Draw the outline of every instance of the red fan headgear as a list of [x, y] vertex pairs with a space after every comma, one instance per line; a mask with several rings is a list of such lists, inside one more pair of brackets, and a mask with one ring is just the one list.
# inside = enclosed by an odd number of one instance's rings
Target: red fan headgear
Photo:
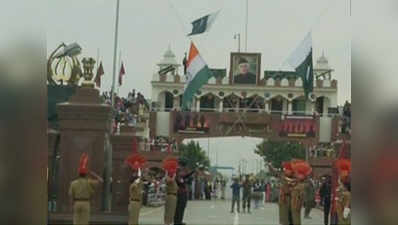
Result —
[[127, 164], [134, 170], [138, 170], [139, 168], [143, 168], [145, 166], [146, 162], [147, 161], [145, 157], [137, 153], [134, 153], [128, 157], [126, 161]]
[[347, 159], [340, 159], [336, 161], [336, 166], [338, 170], [339, 175], [342, 180], [342, 181], [346, 181], [349, 176], [351, 172], [351, 161]]
[[176, 158], [172, 157], [167, 157], [167, 158], [163, 160], [163, 166], [164, 170], [168, 172], [169, 175], [172, 175], [176, 173], [177, 172], [178, 164], [178, 160]]
[[79, 174], [84, 175], [86, 175], [88, 172], [88, 155], [87, 153], [83, 153], [80, 159], [79, 170], [78, 169], [79, 173]]
[[284, 171], [292, 171], [293, 173], [293, 168], [292, 167], [291, 162], [283, 162], [282, 165]]
[[297, 178], [301, 180], [305, 179], [307, 177], [312, 173], [312, 169], [308, 162], [301, 160], [295, 160], [291, 162], [291, 163], [294, 173], [296, 177]]

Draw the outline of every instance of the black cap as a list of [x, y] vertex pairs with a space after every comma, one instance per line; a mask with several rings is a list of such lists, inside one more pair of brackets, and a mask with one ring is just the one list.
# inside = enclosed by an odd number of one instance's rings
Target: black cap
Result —
[[239, 59], [239, 64], [248, 63], [247, 59], [242, 57]]

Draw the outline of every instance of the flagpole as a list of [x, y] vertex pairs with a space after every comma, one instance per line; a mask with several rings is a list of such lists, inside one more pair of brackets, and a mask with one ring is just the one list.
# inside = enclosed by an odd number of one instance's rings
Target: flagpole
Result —
[[247, 41], [248, 37], [248, 0], [246, 0], [246, 16], [245, 31], [245, 50], [247, 53], [247, 47], [248, 39]]
[[112, 108], [114, 105], [114, 97], [115, 87], [116, 69], [117, 54], [118, 40], [118, 34], [119, 16], [119, 10], [120, 0], [117, 0], [116, 11], [116, 16], [115, 29], [114, 44], [114, 48], [113, 67], [113, 77], [111, 90], [112, 102]]
[[[106, 157], [107, 162], [106, 163], [106, 170], [105, 191], [105, 210], [110, 211], [111, 211], [111, 196], [112, 198], [111, 189], [112, 165], [112, 147], [113, 146], [109, 145]], [[114, 47], [113, 68], [112, 86], [111, 89], [111, 99], [112, 113], [113, 115], [113, 111], [115, 102], [114, 95], [115, 88], [116, 66], [117, 49], [118, 45], [118, 36], [119, 16], [119, 12], [120, 0], [117, 0], [116, 5], [116, 15], [115, 26]], [[111, 132], [112, 134], [113, 126], [113, 119], [111, 119], [111, 123], [110, 128], [111, 128]]]

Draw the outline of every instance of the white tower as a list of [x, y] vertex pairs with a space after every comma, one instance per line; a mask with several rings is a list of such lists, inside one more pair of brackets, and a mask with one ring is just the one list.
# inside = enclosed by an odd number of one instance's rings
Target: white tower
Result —
[[177, 75], [178, 73], [178, 68], [182, 65], [178, 63], [177, 63], [175, 54], [172, 51], [170, 45], [169, 45], [167, 50], [163, 55], [163, 59], [157, 65], [159, 66], [159, 70], [163, 69], [169, 66], [172, 66], [176, 69], [172, 72], [170, 73], [167, 73], [167, 75], [171, 74], [172, 75]]
[[325, 57], [324, 52], [322, 52], [322, 56], [318, 59], [315, 67], [314, 68], [314, 74], [317, 78], [318, 80], [321, 76], [323, 79], [324, 80], [331, 80], [331, 72], [334, 70], [329, 67], [327, 58]]

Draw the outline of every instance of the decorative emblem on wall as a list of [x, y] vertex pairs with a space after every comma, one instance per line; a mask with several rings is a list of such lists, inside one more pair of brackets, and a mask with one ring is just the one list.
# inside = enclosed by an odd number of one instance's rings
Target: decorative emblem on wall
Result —
[[219, 94], [220, 97], [223, 97], [224, 96], [224, 92], [220, 91]]
[[291, 93], [289, 93], [288, 96], [288, 98], [291, 98], [289, 99], [293, 98], [294, 95]]
[[311, 93], [309, 94], [309, 98], [311, 101], [315, 101], [316, 99], [316, 98], [315, 94]]
[[178, 90], [174, 89], [173, 92], [174, 95], [177, 95], [178, 94]]
[[77, 85], [80, 79], [83, 75], [80, 63], [77, 57], [81, 52], [81, 47], [76, 43], [74, 43], [67, 45], [65, 43], [61, 43], [50, 55], [47, 62], [47, 80], [48, 84], [53, 85], [61, 85], [66, 84]]

